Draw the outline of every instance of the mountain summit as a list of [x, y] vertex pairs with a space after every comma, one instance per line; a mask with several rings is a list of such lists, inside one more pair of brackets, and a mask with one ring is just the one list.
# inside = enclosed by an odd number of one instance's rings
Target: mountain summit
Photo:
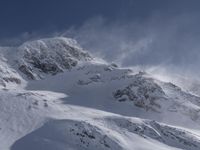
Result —
[[40, 77], [40, 73], [56, 74], [60, 72], [62, 72], [66, 69], [71, 69], [71, 68], [76, 66], [80, 61], [87, 61], [92, 59], [92, 57], [86, 52], [81, 48], [78, 46], [77, 42], [71, 39], [60, 37], [58, 38], [54, 38], [38, 40], [24, 43], [24, 44], [17, 48], [19, 57], [22, 57], [19, 61], [19, 70], [26, 74], [28, 78], [35, 79], [39, 77]]

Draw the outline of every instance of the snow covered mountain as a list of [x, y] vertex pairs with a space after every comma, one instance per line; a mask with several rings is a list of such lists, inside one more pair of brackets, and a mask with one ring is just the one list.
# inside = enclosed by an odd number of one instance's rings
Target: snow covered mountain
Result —
[[114, 64], [110, 64], [99, 61], [93, 56], [79, 46], [76, 41], [67, 38], [60, 37], [44, 39], [27, 42], [18, 47], [0, 47], [0, 150], [108, 150], [200, 150], [200, 97], [185, 91], [172, 83], [160, 81], [151, 75], [145, 72], [137, 72], [128, 68], [121, 68]]

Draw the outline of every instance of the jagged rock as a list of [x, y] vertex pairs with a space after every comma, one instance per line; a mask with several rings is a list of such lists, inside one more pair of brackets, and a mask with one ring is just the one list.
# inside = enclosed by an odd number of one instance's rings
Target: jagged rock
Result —
[[154, 82], [153, 81], [153, 80], [145, 78], [141, 75], [144, 75], [140, 73], [136, 75], [133, 78], [132, 82], [127, 86], [125, 88], [116, 90], [113, 94], [114, 98], [118, 99], [120, 101], [124, 101], [128, 100], [133, 101], [135, 106], [141, 107], [147, 110], [152, 109], [150, 110], [159, 111], [157, 110], [161, 107], [159, 103], [155, 102], [158, 100], [163, 99], [165, 98], [165, 94], [161, 87]]
[[10, 85], [12, 85], [13, 88], [15, 84], [16, 86], [17, 84], [17, 86], [21, 84], [23, 79], [20, 76], [17, 72], [17, 71], [12, 68], [7, 62], [7, 59], [5, 58], [4, 57], [1, 53], [0, 55], [0, 87], [3, 87], [4, 88]]
[[18, 54], [21, 59], [18, 60], [19, 67], [18, 67], [20, 71], [27, 75], [28, 78], [33, 79], [40, 78], [41, 74], [50, 74], [54, 75], [60, 72], [62, 72], [66, 69], [70, 69], [74, 67], [81, 61], [88, 61], [92, 59], [92, 58], [89, 53], [84, 51], [82, 48], [78, 47], [77, 43], [73, 40], [65, 38], [51, 38], [49, 39], [45, 39], [28, 42], [25, 43], [19, 47], [18, 48]]
[[25, 65], [21, 65], [20, 67], [19, 65], [19, 70], [23, 73], [30, 79], [36, 79], [35, 75], [33, 74], [35, 73], [33, 73], [31, 68]]

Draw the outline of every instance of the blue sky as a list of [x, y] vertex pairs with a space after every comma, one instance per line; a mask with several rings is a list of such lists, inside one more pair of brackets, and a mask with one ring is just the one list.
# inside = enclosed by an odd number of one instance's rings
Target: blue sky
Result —
[[0, 41], [1, 45], [14, 45], [30, 39], [60, 35], [75, 38], [85, 48], [109, 61], [115, 61], [124, 66], [140, 65], [147, 66], [173, 66], [189, 71], [197, 70], [200, 63], [200, 29], [199, 31], [200, 23], [200, 0], [0, 0]]
[[71, 26], [80, 26], [87, 20], [94, 17], [99, 16], [106, 18], [108, 22], [116, 21], [120, 21], [125, 22], [125, 21], [142, 20], [148, 19], [152, 14], [156, 13], [161, 14], [162, 12], [163, 17], [169, 17], [179, 13], [185, 12], [198, 11], [200, 2], [197, 0], [163, 0], [165, 1], [157, 0], [15, 0], [1, 0], [0, 3], [0, 38], [12, 37], [26, 32], [30, 33], [35, 32], [52, 32], [69, 28]]

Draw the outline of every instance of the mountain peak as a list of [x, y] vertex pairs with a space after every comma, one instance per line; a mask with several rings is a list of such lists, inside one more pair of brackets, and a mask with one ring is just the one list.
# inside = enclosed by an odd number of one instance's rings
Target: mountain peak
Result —
[[49, 38], [46, 38], [38, 39], [30, 41], [28, 41], [24, 42], [21, 46], [18, 47], [31, 46], [36, 47], [42, 44], [45, 44], [49, 46], [52, 45], [50, 46], [55, 46], [55, 44], [57, 45], [61, 44], [65, 44], [69, 46], [74, 47], [81, 49], [81, 47], [77, 42], [77, 41], [71, 38], [61, 37], [53, 37]]
[[28, 78], [34, 79], [41, 78], [42, 74], [57, 74], [58, 72], [62, 72], [66, 69], [70, 69], [74, 67], [80, 62], [84, 61], [88, 61], [92, 59], [92, 57], [89, 53], [85, 51], [79, 46], [75, 40], [67, 38], [61, 37], [57, 37], [53, 38], [49, 38], [26, 42], [17, 48], [18, 52], [18, 57], [19, 70], [25, 74], [26, 74]]

